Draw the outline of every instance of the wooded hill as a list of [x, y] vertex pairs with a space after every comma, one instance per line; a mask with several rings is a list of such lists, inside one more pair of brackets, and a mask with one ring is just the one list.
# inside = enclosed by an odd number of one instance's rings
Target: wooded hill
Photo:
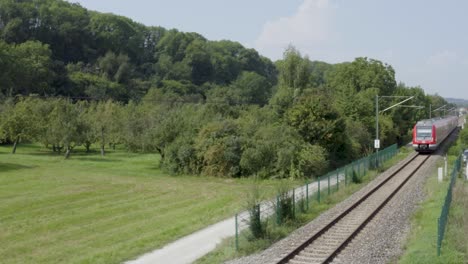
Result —
[[[148, 27], [121, 16], [100, 13], [86, 10], [79, 5], [57, 0], [21, 1], [1, 0], [0, 5], [0, 26], [2, 42], [0, 42], [1, 92], [5, 95], [11, 96], [19, 94], [60, 95], [77, 97], [84, 96], [100, 99], [112, 99], [122, 101], [139, 100], [152, 86], [181, 95], [199, 95], [204, 98], [206, 92], [214, 86], [230, 84], [244, 72], [249, 72], [253, 76], [269, 83], [268, 88], [276, 82], [276, 69], [271, 61], [259, 55], [255, 50], [242, 47], [239, 43], [228, 41], [209, 41], [197, 33], [187, 33], [156, 27]], [[266, 98], [257, 98], [261, 102], [265, 103]]]
[[[148, 27], [121, 16], [88, 11], [79, 5], [57, 0], [0, 0], [0, 138], [9, 143], [24, 141], [40, 142], [55, 152], [67, 151], [67, 158], [74, 146], [85, 146], [88, 151], [97, 145], [104, 155], [106, 146], [124, 145], [129, 151], [154, 151], [161, 154], [161, 165], [170, 172], [234, 177], [256, 175], [263, 177], [314, 177], [324, 171], [370, 152], [375, 133], [375, 95], [415, 96], [410, 104], [425, 106], [421, 111], [410, 108], [396, 108], [380, 115], [380, 138], [383, 146], [404, 141], [416, 120], [427, 118], [430, 103], [433, 108], [447, 103], [441, 96], [427, 96], [421, 88], [396, 83], [394, 69], [389, 65], [369, 58], [358, 58], [351, 62], [336, 64], [315, 61], [303, 56], [292, 46], [285, 50], [283, 59], [274, 63], [253, 50], [231, 41], [210, 41], [196, 33], [187, 33], [156, 27]], [[379, 99], [381, 109], [396, 102], [391, 99]]]

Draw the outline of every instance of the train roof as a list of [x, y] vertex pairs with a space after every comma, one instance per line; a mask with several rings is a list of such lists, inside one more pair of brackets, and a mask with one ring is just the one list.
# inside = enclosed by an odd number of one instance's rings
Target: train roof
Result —
[[456, 116], [448, 116], [444, 117], [438, 117], [430, 119], [421, 120], [416, 123], [416, 126], [431, 126], [438, 123], [444, 122], [451, 119], [456, 118]]

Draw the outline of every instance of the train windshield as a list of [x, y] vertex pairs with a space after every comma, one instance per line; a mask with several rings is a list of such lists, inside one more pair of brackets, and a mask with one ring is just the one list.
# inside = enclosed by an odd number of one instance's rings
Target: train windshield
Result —
[[423, 138], [421, 139], [431, 138], [432, 136], [432, 127], [428, 126], [429, 127], [417, 127], [417, 138]]

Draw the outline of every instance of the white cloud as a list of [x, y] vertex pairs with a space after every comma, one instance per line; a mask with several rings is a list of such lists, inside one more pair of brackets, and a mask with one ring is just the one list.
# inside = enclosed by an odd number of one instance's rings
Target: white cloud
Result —
[[273, 21], [268, 21], [263, 27], [262, 31], [255, 42], [255, 48], [263, 54], [272, 58], [277, 59], [281, 57], [284, 50], [290, 44], [294, 45], [300, 50], [305, 50], [310, 51], [314, 46], [321, 45], [330, 40], [333, 36], [331, 28], [332, 21], [335, 11], [335, 7], [331, 4], [329, 0], [304, 0], [294, 15], [287, 17], [283, 17]]
[[448, 66], [451, 64], [457, 63], [457, 55], [456, 53], [451, 51], [445, 50], [446, 51], [439, 52], [429, 57], [426, 63], [430, 66], [440, 67], [443, 66]]

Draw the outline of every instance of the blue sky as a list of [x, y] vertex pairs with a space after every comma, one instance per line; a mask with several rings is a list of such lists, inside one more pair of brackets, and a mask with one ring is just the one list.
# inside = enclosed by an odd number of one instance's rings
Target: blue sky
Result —
[[420, 86], [429, 94], [437, 93], [442, 96], [468, 99], [468, 14], [468, 1], [458, 0], [437, 1], [431, 0], [394, 0], [390, 1], [378, 0], [257, 0], [199, 0], [195, 1], [185, 0], [131, 0], [74, 0], [89, 9], [123, 15], [146, 25], [153, 25], [199, 33], [211, 40], [229, 39], [258, 50], [261, 54], [275, 60], [281, 58], [285, 48], [289, 44], [293, 45], [312, 60], [320, 60], [331, 63], [351, 61], [356, 57], [368, 57], [380, 60], [393, 66], [396, 72], [396, 79], [412, 86]]

